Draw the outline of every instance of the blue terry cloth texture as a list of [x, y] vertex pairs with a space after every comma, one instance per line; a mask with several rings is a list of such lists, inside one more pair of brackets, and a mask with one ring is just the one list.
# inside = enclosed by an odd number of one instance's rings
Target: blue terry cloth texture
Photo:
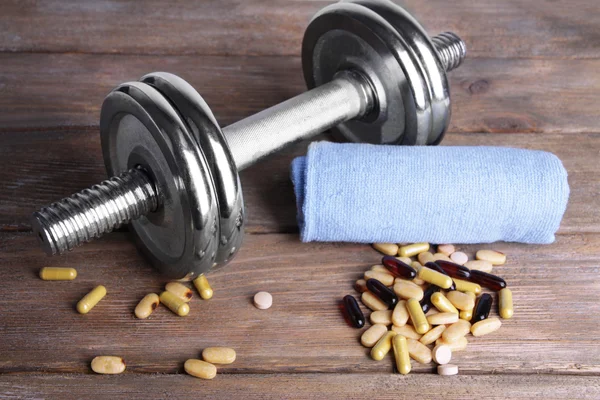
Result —
[[291, 175], [295, 190], [302, 241], [334, 241], [372, 243], [382, 242], [485, 243], [501, 241], [546, 244], [553, 243], [568, 201], [569, 191], [566, 171], [558, 157], [548, 152], [501, 147], [393, 146], [317, 142], [311, 144], [305, 157], [299, 157], [292, 161]]

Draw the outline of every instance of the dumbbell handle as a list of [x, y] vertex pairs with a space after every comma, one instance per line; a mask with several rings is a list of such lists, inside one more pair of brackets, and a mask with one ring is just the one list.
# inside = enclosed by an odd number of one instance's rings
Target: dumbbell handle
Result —
[[[329, 82], [224, 128], [223, 131], [239, 171], [296, 140], [306, 139], [346, 121], [363, 116], [373, 108], [374, 95], [368, 82], [358, 73], [344, 72]], [[154, 211], [161, 203], [154, 183], [143, 170], [133, 169], [93, 187], [82, 191], [42, 209], [32, 215], [32, 227], [46, 253], [50, 255], [62, 253], [111, 231], [121, 225]], [[454, 34], [445, 33], [432, 39], [442, 63], [447, 71], [455, 68], [460, 64], [466, 53], [464, 42]]]

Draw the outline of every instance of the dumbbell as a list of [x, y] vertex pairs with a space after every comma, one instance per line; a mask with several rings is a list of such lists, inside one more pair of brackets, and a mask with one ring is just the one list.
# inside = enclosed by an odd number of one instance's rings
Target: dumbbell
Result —
[[100, 130], [104, 162], [110, 179], [43, 208], [32, 215], [32, 226], [44, 251], [50, 255], [59, 254], [110, 231], [124, 223], [129, 223], [140, 248], [158, 270], [169, 278], [190, 279], [228, 263], [240, 248], [244, 231], [245, 215], [238, 171], [291, 143], [331, 129], [334, 135], [346, 141], [396, 145], [435, 145], [441, 141], [450, 119], [450, 96], [446, 73], [459, 65], [466, 55], [466, 45], [457, 35], [445, 33], [430, 39], [422, 27], [402, 8], [386, 0], [356, 0], [331, 4], [315, 15], [307, 27], [302, 44], [302, 68], [309, 91], [221, 129], [207, 105], [190, 84], [175, 75], [160, 72], [148, 74], [138, 81], [123, 83], [108, 94], [101, 107]]

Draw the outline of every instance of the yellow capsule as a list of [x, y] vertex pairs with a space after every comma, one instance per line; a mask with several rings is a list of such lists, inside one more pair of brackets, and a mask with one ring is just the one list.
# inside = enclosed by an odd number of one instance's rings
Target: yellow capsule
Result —
[[430, 252], [422, 252], [424, 253], [420, 253], [417, 257], [420, 264], [424, 265], [428, 262], [434, 262], [435, 260], [432, 253]]
[[171, 292], [185, 302], [189, 302], [193, 295], [191, 289], [181, 283], [177, 282], [170, 282], [165, 286], [165, 290]]
[[389, 306], [370, 292], [366, 292], [362, 293], [361, 298], [362, 303], [367, 307], [373, 311], [377, 311], [388, 310]]
[[[468, 321], [471, 321], [473, 313], [473, 307], [472, 309], [460, 311], [459, 316], [460, 319]], [[470, 296], [473, 300], [474, 303], [476, 299], [476, 296], [474, 292], [466, 292], [466, 294]]]
[[447, 293], [446, 298], [459, 310], [469, 310], [474, 309], [475, 301], [472, 297], [465, 293], [455, 290]]
[[423, 266], [417, 271], [417, 277], [427, 282], [435, 285], [441, 288], [446, 289], [450, 288], [452, 285], [452, 278], [439, 272]]
[[430, 299], [432, 304], [442, 313], [454, 313], [458, 314], [459, 312], [443, 293], [439, 292], [434, 292]]
[[471, 327], [471, 332], [473, 336], [481, 336], [486, 335], [493, 332], [497, 330], [501, 327], [502, 324], [499, 318], [491, 317], [474, 323]]
[[184, 364], [184, 369], [186, 373], [192, 376], [203, 379], [213, 379], [216, 375], [217, 371], [216, 367], [212, 364], [205, 361], [194, 359], [188, 359]]
[[207, 300], [213, 297], [213, 290], [208, 281], [205, 275], [201, 275], [194, 279], [193, 282], [202, 299]]
[[509, 288], [505, 288], [500, 290], [498, 294], [499, 300], [499, 312], [500, 316], [504, 319], [509, 319], [512, 317], [514, 312], [513, 307], [513, 302], [512, 293]]
[[416, 340], [412, 339], [407, 339], [408, 349], [410, 357], [418, 362], [424, 364], [429, 364], [432, 360], [431, 350], [426, 346], [420, 342]]
[[234, 362], [236, 358], [236, 353], [234, 349], [226, 347], [207, 347], [202, 352], [202, 357], [204, 361], [214, 364], [230, 364]]
[[77, 304], [77, 311], [82, 314], [86, 314], [103, 298], [104, 298], [107, 293], [106, 287], [99, 285], [83, 297]]
[[462, 337], [451, 343], [444, 342], [443, 338], [436, 340], [436, 345], [438, 345], [443, 344], [448, 346], [451, 348], [452, 352], [455, 352], [463, 350], [467, 348], [468, 342], [467, 338], [466, 337]]
[[413, 326], [410, 325], [398, 326], [393, 325], [391, 329], [398, 334], [406, 337], [407, 338], [418, 340], [422, 337], [422, 335], [416, 332]]
[[414, 326], [416, 333], [423, 334], [430, 330], [430, 325], [426, 317], [418, 300], [412, 298], [407, 301], [407, 309]]
[[369, 329], [365, 330], [361, 337], [361, 344], [366, 347], [373, 347], [381, 338], [388, 330], [386, 326], [381, 324], [374, 324]]
[[442, 336], [442, 334], [446, 328], [446, 326], [444, 325], [438, 325], [438, 326], [432, 329], [428, 332], [423, 335], [419, 340], [422, 344], [428, 345], [434, 342]]
[[160, 303], [160, 299], [158, 295], [154, 293], [149, 293], [139, 302], [134, 311], [135, 316], [140, 319], [147, 319]]
[[364, 277], [365, 281], [369, 279], [375, 279], [379, 281], [386, 286], [392, 286], [394, 283], [394, 276], [386, 272], [386, 273], [381, 272], [377, 271], [369, 270], [364, 273]]
[[406, 300], [399, 300], [394, 309], [391, 318], [393, 325], [398, 326], [404, 326], [409, 319], [409, 315], [406, 306]]
[[404, 336], [400, 335], [396, 335], [393, 339], [393, 346], [397, 369], [399, 373], [405, 375], [409, 373], [411, 369], [410, 355], [409, 354], [407, 340]]
[[396, 279], [393, 289], [395, 293], [399, 298], [403, 299], [407, 299], [414, 298], [419, 301], [423, 298], [424, 292], [422, 288], [415, 284], [409, 281], [398, 279]]
[[121, 357], [113, 356], [97, 356], [92, 360], [91, 365], [91, 369], [95, 372], [99, 374], [119, 374], [125, 371], [126, 366], [125, 363]]
[[428, 251], [430, 247], [429, 243], [416, 243], [412, 244], [400, 247], [399, 250], [398, 254], [402, 257], [411, 257], [418, 254], [423, 253]]
[[42, 280], [51, 281], [67, 281], [74, 280], [77, 276], [77, 271], [73, 268], [44, 267], [40, 270], [39, 275]]
[[374, 249], [386, 255], [393, 256], [397, 255], [398, 251], [398, 247], [396, 244], [390, 243], [375, 243], [371, 245]]
[[393, 337], [397, 334], [393, 331], [389, 331], [384, 334], [374, 346], [371, 351], [371, 356], [374, 360], [379, 361], [383, 359], [391, 349]]
[[445, 330], [442, 335], [443, 340], [447, 343], [451, 343], [456, 341], [460, 338], [465, 336], [469, 333], [471, 326], [470, 322], [463, 320], [458, 319], [458, 321], [449, 326]]
[[188, 304], [174, 294], [168, 291], [163, 291], [160, 296], [160, 302], [169, 308], [171, 311], [180, 316], [185, 316], [189, 314], [190, 309]]
[[441, 325], [452, 324], [458, 321], [459, 317], [457, 313], [442, 312], [428, 316], [427, 319], [428, 323], [432, 325]]
[[476, 283], [471, 282], [459, 279], [453, 279], [454, 282], [456, 286], [456, 290], [462, 292], [472, 292], [476, 294], [480, 294], [482, 290], [480, 285]]

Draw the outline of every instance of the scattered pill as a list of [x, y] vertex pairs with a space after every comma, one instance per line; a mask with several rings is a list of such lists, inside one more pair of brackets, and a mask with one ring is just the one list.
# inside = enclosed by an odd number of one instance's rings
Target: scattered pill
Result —
[[171, 292], [185, 302], [189, 302], [193, 295], [191, 289], [181, 283], [177, 282], [170, 282], [165, 286], [165, 290]]
[[44, 267], [39, 271], [39, 276], [42, 280], [49, 281], [67, 281], [74, 280], [77, 276], [77, 271], [73, 268], [46, 267]]
[[443, 340], [447, 343], [451, 343], [456, 341], [462, 337], [465, 337], [470, 331], [471, 326], [470, 322], [463, 320], [459, 319], [458, 321], [447, 327], [444, 331], [442, 335]]
[[454, 278], [453, 280], [455, 284], [456, 288], [456, 290], [463, 292], [473, 292], [471, 293], [477, 294], [481, 293], [481, 287], [479, 284], [459, 279]]
[[462, 266], [463, 265], [469, 260], [468, 255], [463, 252], [457, 252], [453, 253], [449, 256], [452, 261], [453, 262]]
[[417, 333], [422, 334], [426, 333], [430, 328], [427, 318], [423, 312], [420, 304], [418, 300], [414, 298], [412, 298], [407, 301], [407, 308], [410, 318]]
[[468, 344], [468, 341], [466, 337], [462, 337], [451, 343], [444, 342], [443, 338], [436, 340], [436, 345], [438, 345], [443, 344], [448, 346], [451, 348], [452, 352], [456, 352], [461, 351], [466, 349]]
[[392, 325], [392, 319], [391, 321], [393, 311], [391, 310], [385, 310], [381, 311], [375, 311], [370, 314], [370, 320], [372, 324]]
[[411, 298], [415, 298], [419, 301], [423, 298], [424, 292], [422, 288], [412, 282], [397, 279], [393, 287], [394, 293], [399, 297], [406, 300]]
[[451, 244], [442, 244], [437, 246], [437, 252], [445, 255], [448, 256], [455, 252], [455, 246]]
[[374, 346], [388, 330], [386, 325], [379, 324], [375, 324], [363, 332], [361, 336], [361, 344], [364, 346], [369, 348]]
[[345, 312], [351, 324], [356, 328], [362, 328], [365, 324], [365, 318], [355, 298], [351, 295], [347, 295], [343, 298], [344, 308]]
[[464, 266], [468, 268], [470, 270], [477, 270], [489, 273], [492, 272], [493, 267], [491, 263], [489, 261], [481, 260], [472, 260], [467, 262]]
[[91, 368], [95, 373], [102, 374], [119, 374], [125, 371], [126, 366], [125, 363], [121, 357], [113, 356], [97, 356], [92, 360], [91, 364]]
[[99, 301], [103, 299], [106, 295], [107, 291], [105, 287], [101, 285], [99, 285], [83, 297], [77, 304], [77, 311], [81, 314], [86, 314], [93, 308], [97, 305]]
[[478, 298], [473, 311], [473, 316], [471, 320], [473, 324], [474, 323], [481, 321], [488, 318], [490, 312], [492, 307], [493, 299], [491, 295], [487, 293], [485, 293]]
[[354, 287], [357, 292], [362, 293], [368, 290], [366, 286], [366, 280], [362, 279], [360, 279], [356, 281]]
[[471, 271], [471, 275], [469, 279], [471, 281], [495, 291], [499, 291], [507, 286], [506, 282], [501, 278], [495, 275], [494, 275], [480, 271], [474, 270], [476, 271]]
[[426, 346], [420, 342], [416, 340], [412, 339], [407, 339], [408, 350], [411, 358], [418, 362], [424, 364], [429, 364], [432, 360], [431, 350]]
[[392, 340], [395, 335], [396, 337], [396, 332], [392, 331], [387, 331], [379, 340], [373, 347], [371, 351], [371, 356], [374, 360], [379, 361], [383, 359], [389, 352], [392, 346]]
[[400, 300], [396, 305], [392, 313], [391, 320], [393, 325], [397, 326], [401, 326], [405, 325], [409, 318], [408, 311], [406, 307], [406, 300]]
[[394, 276], [389, 273], [387, 273], [376, 271], [369, 270], [364, 273], [364, 278], [367, 282], [370, 279], [374, 279], [380, 281], [383, 285], [388, 286], [392, 286], [394, 283]]
[[149, 293], [139, 302], [134, 311], [135, 316], [140, 319], [144, 319], [148, 318], [160, 303], [160, 299], [158, 295], [154, 293]]
[[374, 249], [386, 255], [394, 256], [398, 254], [398, 247], [396, 244], [388, 243], [374, 243], [372, 246]]
[[234, 362], [236, 358], [236, 353], [234, 349], [226, 347], [207, 347], [202, 352], [202, 356], [203, 360], [209, 363], [214, 364], [230, 364]]
[[390, 289], [378, 280], [374, 279], [367, 279], [367, 289], [385, 303], [392, 309], [398, 302], [398, 298], [396, 294]]
[[[473, 309], [475, 308], [473, 308], [469, 310], [464, 310], [460, 311], [459, 316], [459, 318], [467, 321], [471, 321], [473, 314]], [[474, 303], [476, 300], [476, 296], [474, 292], [466, 292], [473, 300]]]
[[409, 373], [411, 369], [410, 355], [409, 353], [407, 340], [404, 336], [400, 335], [394, 336], [392, 341], [396, 363], [396, 367], [399, 373], [405, 375]]
[[194, 359], [188, 359], [184, 364], [184, 369], [186, 373], [192, 376], [203, 379], [213, 379], [216, 375], [217, 371], [216, 367], [212, 364], [205, 361]]
[[400, 261], [406, 264], [411, 265], [412, 261], [413, 262], [411, 258], [409, 257], [393, 257]]
[[428, 251], [430, 247], [429, 243], [416, 243], [404, 246], [403, 246], [399, 248], [398, 255], [399, 255], [403, 257], [411, 257], [421, 253], [426, 252]]
[[441, 273], [426, 266], [422, 266], [417, 273], [417, 277], [427, 282], [435, 285], [441, 288], [446, 289], [450, 288], [453, 284], [452, 279], [447, 275]]
[[406, 263], [397, 259], [397, 258], [389, 256], [384, 256], [382, 260], [383, 265], [390, 273], [396, 277], [400, 277], [406, 279], [414, 279], [416, 276], [416, 270], [410, 266], [410, 263]]
[[440, 375], [445, 376], [450, 376], [457, 375], [458, 373], [458, 366], [453, 364], [446, 364], [444, 365], [438, 365], [437, 369], [437, 373]]
[[502, 323], [501, 323], [500, 319], [496, 318], [497, 317], [492, 317], [487, 319], [476, 322], [471, 326], [471, 331], [472, 335], [476, 337], [486, 335], [493, 332], [497, 330], [501, 327]]
[[470, 278], [470, 271], [468, 268], [453, 262], [450, 262], [442, 260], [435, 261], [435, 263], [438, 267], [442, 269], [445, 273], [453, 278], [466, 279]]
[[454, 306], [442, 292], [436, 292], [431, 295], [431, 302], [440, 312], [445, 313], [454, 313], [458, 315], [459, 311]]
[[419, 339], [420, 342], [426, 345], [433, 343], [442, 336], [442, 334], [446, 328], [446, 326], [444, 325], [439, 325], [437, 326], [426, 333]]
[[193, 280], [193, 283], [200, 295], [202, 299], [207, 300], [212, 298], [214, 292], [205, 275], [202, 274]]
[[367, 307], [373, 311], [386, 310], [390, 307], [389, 306], [370, 292], [366, 292], [362, 293], [361, 298], [362, 303]]
[[380, 272], [388, 274], [393, 275], [391, 272], [382, 265], [374, 265], [369, 269], [372, 271]]
[[513, 304], [512, 293], [509, 288], [504, 288], [498, 292], [499, 314], [503, 319], [510, 319], [513, 315]]
[[188, 304], [180, 298], [174, 294], [167, 291], [165, 291], [160, 294], [160, 302], [163, 304], [173, 312], [178, 315], [183, 317], [189, 314], [190, 309]]
[[444, 254], [440, 253], [437, 253], [433, 254], [434, 261], [437, 261], [442, 260], [450, 262], [452, 261], [449, 257]]
[[271, 294], [267, 292], [263, 291], [256, 293], [253, 299], [254, 304], [256, 308], [261, 309], [267, 309], [271, 307], [273, 302], [273, 299]]
[[393, 325], [392, 327], [392, 331], [396, 332], [398, 334], [406, 337], [407, 338], [418, 340], [422, 337], [422, 335], [416, 332], [413, 326], [407, 324], [402, 326], [397, 326]]
[[447, 345], [443, 344], [439, 344], [434, 347], [432, 351], [432, 358], [434, 362], [440, 365], [448, 364], [451, 360], [452, 356], [452, 352], [451, 348]]
[[423, 252], [425, 253], [420, 253], [417, 257], [418, 260], [421, 265], [425, 265], [427, 262], [431, 262], [435, 261], [435, 260], [432, 253], [428, 252]]
[[461, 310], [470, 310], [474, 308], [475, 301], [472, 297], [465, 293], [454, 290], [456, 291], [451, 291], [446, 294], [447, 299], [454, 305], [456, 309]]
[[440, 325], [453, 324], [459, 320], [457, 313], [442, 312], [440, 313], [434, 314], [427, 317], [427, 320], [430, 325]]
[[506, 260], [506, 255], [500, 252], [491, 250], [480, 250], [476, 252], [476, 260], [482, 260], [490, 262], [493, 265], [501, 265], [505, 264]]

